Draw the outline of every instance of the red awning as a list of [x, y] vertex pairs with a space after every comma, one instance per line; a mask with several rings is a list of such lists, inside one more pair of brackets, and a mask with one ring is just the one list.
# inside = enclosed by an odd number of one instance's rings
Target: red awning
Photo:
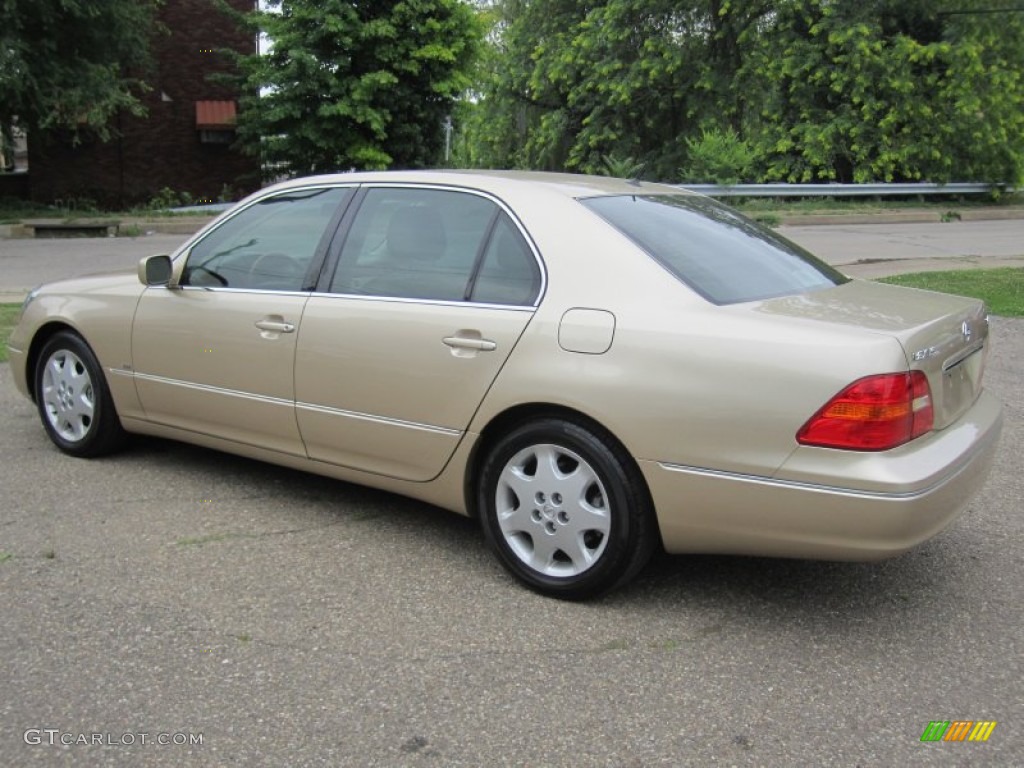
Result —
[[195, 101], [196, 111], [196, 130], [234, 130], [236, 126], [236, 105], [234, 101]]

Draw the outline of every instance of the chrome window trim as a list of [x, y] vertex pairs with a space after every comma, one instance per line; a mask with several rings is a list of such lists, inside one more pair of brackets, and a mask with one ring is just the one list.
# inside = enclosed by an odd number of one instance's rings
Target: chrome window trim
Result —
[[[378, 188], [429, 190], [471, 194], [487, 199], [496, 205], [508, 216], [523, 238], [540, 272], [541, 282], [534, 302], [527, 305], [495, 305], [483, 302], [474, 302], [469, 300], [445, 302], [425, 299], [411, 299], [418, 302], [457, 304], [488, 307], [493, 306], [505, 307], [509, 306], [537, 308], [545, 295], [548, 281], [546, 266], [532, 238], [513, 210], [500, 198], [491, 193], [476, 188], [433, 183], [403, 182], [364, 182], [358, 186], [366, 190]], [[354, 295], [364, 298], [384, 300], [400, 300], [406, 297]], [[350, 294], [339, 294], [328, 292], [314, 292], [320, 295], [341, 296], [354, 296]]]
[[[461, 301], [446, 301], [398, 297], [357, 295], [322, 291], [284, 291], [253, 289], [238, 289], [208, 286], [184, 286], [176, 282], [172, 287], [181, 290], [227, 291], [257, 293], [261, 294], [337, 296], [392, 301], [410, 301], [420, 303], [472, 306], [487, 308], [538, 308], [545, 294], [548, 282], [546, 265], [534, 241], [517, 215], [502, 199], [491, 193], [476, 188], [447, 184], [408, 182], [366, 182], [345, 181], [341, 182], [324, 182], [272, 190], [253, 198], [227, 215], [212, 222], [188, 239], [172, 256], [172, 261], [177, 269], [179, 259], [186, 258], [197, 244], [229, 221], [262, 201], [280, 195], [322, 189], [349, 188], [356, 190], [377, 188], [424, 189], [472, 194], [486, 199], [497, 205], [510, 219], [523, 238], [540, 272], [541, 282], [534, 302], [526, 305], [498, 305], [485, 302]], [[174, 277], [180, 280], [180, 273]]]
[[513, 311], [534, 312], [537, 305], [516, 305], [436, 299], [422, 299], [406, 297], [394, 297], [359, 294], [335, 293], [316, 291], [292, 291], [246, 288], [186, 286], [177, 286], [175, 290], [187, 291], [214, 292], [283, 296], [338, 299], [436, 305], [452, 307], [468, 307], [490, 309], [501, 309]]
[[[361, 185], [356, 182], [320, 182], [314, 184], [290, 187], [283, 189], [264, 190], [254, 194], [258, 195], [248, 200], [245, 204], [226, 213], [223, 217], [219, 217], [198, 231], [176, 250], [171, 258], [176, 267], [178, 259], [189, 254], [194, 246], [228, 222], [257, 204], [269, 198], [299, 192], [321, 189], [352, 188], [357, 190]], [[178, 286], [174, 287], [197, 287], [195, 286]]]
[[242, 288], [237, 288], [218, 286], [205, 286], [179, 285], [174, 287], [174, 290], [187, 291], [210, 292], [239, 293], [237, 294], [257, 294], [262, 296], [273, 295], [284, 296], [307, 297], [311, 295], [311, 291], [291, 291], [276, 289]]
[[439, 299], [426, 299], [407, 297], [396, 297], [361, 294], [335, 293], [314, 291], [309, 297], [332, 299], [414, 304], [436, 305], [449, 307], [495, 309], [522, 312], [535, 312], [537, 305], [514, 305]]

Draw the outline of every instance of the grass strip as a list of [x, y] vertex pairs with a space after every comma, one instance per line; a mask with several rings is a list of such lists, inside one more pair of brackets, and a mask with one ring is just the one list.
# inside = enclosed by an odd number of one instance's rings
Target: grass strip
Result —
[[6, 343], [13, 329], [21, 304], [15, 303], [7, 303], [5, 304], [0, 304], [0, 362], [7, 362], [8, 358]]
[[974, 269], [912, 273], [882, 278], [880, 282], [977, 298], [984, 301], [992, 314], [1009, 317], [1024, 317], [1024, 267], [1004, 267], [990, 269]]

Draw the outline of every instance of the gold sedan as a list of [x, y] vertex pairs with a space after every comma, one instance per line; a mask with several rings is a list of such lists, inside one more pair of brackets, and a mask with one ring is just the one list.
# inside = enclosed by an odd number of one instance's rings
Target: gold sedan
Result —
[[260, 191], [218, 218], [171, 255], [144, 258], [136, 273], [88, 277], [46, 285], [30, 293], [9, 344], [16, 386], [36, 403], [49, 439], [72, 456], [96, 456], [119, 448], [128, 432], [176, 439], [397, 492], [478, 518], [500, 562], [526, 585], [553, 596], [579, 599], [601, 593], [637, 574], [657, 546], [669, 551], [869, 560], [898, 554], [938, 533], [957, 516], [987, 476], [1001, 427], [1001, 407], [981, 386], [989, 339], [986, 308], [978, 301], [848, 279], [791, 243], [709, 199], [670, 186], [582, 176], [483, 172], [399, 172], [336, 175], [293, 180]]

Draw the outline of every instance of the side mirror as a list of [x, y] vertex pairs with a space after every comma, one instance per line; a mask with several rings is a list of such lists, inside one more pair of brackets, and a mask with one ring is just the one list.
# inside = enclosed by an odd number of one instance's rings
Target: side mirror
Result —
[[138, 263], [138, 276], [141, 283], [148, 286], [168, 285], [172, 276], [172, 263], [169, 256], [161, 254], [145, 257]]

